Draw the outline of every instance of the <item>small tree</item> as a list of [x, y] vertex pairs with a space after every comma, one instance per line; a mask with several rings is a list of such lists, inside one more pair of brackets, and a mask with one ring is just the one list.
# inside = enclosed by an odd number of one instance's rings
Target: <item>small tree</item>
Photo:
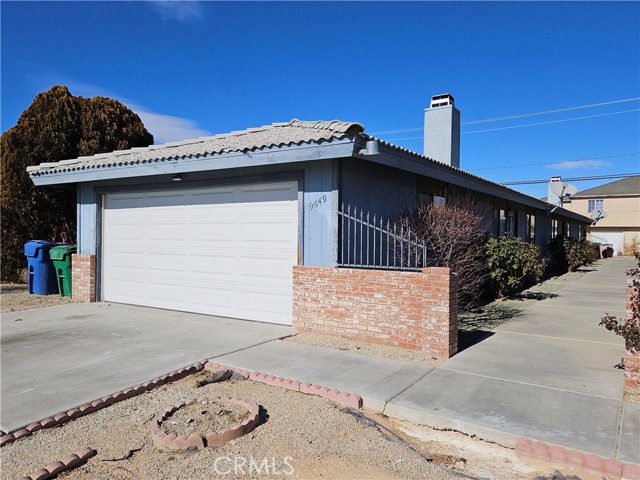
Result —
[[458, 275], [458, 298], [460, 308], [468, 308], [476, 302], [482, 293], [488, 277], [484, 247], [487, 236], [483, 227], [483, 205], [475, 201], [470, 196], [460, 197], [451, 196], [443, 203], [421, 203], [414, 211], [403, 216], [401, 222], [410, 227], [420, 241], [425, 243], [427, 250], [425, 267], [448, 267]]
[[533, 244], [525, 242], [517, 237], [504, 236], [497, 238], [493, 237], [488, 240], [486, 247], [486, 252], [490, 279], [497, 289], [498, 297], [502, 298], [510, 292], [516, 290], [520, 290], [538, 282], [544, 272], [547, 261], [541, 257], [539, 248]]

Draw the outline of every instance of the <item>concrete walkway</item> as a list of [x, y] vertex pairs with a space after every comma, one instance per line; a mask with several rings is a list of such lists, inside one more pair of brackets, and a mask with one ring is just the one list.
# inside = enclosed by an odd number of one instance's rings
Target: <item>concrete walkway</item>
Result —
[[623, 372], [615, 368], [624, 355], [623, 340], [597, 324], [605, 311], [622, 317], [625, 307], [625, 270], [634, 266], [633, 259], [622, 257], [603, 262], [597, 269], [566, 285], [555, 298], [540, 301], [512, 320], [494, 330], [494, 334], [450, 359], [437, 369], [317, 347], [312, 347], [276, 340], [230, 354], [214, 357], [217, 362], [362, 394], [366, 406], [391, 416], [441, 428], [450, 428], [509, 446], [522, 436], [627, 462], [640, 463], [640, 409], [638, 405], [623, 403]]

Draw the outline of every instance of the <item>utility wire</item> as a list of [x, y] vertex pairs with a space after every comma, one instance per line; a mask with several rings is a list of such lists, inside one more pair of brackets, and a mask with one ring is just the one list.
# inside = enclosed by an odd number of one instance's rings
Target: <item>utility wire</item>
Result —
[[[576, 182], [580, 181], [599, 180], [605, 179], [626, 178], [637, 176], [639, 176], [640, 172], [638, 173], [631, 173], [617, 174], [596, 176], [567, 178], [562, 178], [563, 181], [572, 181]], [[530, 180], [524, 181], [504, 182], [499, 183], [504, 186], [513, 185], [521, 185], [536, 184], [549, 183], [549, 179], [545, 179], [541, 180]]]
[[[559, 123], [577, 120], [600, 117], [640, 111], [640, 107], [639, 109], [633, 109], [621, 111], [586, 116], [576, 117], [565, 119], [527, 124], [495, 128], [491, 129], [477, 130], [465, 132], [461, 132], [461, 135], [467, 134], [471, 134], [488, 132], [520, 128], [526, 127], [543, 125]], [[417, 137], [409, 137], [390, 139], [393, 141], [404, 140], [423, 139], [422, 135]]]
[[622, 157], [635, 156], [640, 155], [640, 152], [636, 152], [634, 153], [626, 153], [613, 155], [575, 159], [556, 160], [556, 161], [536, 163], [522, 164], [499, 166], [484, 167], [465, 169], [469, 171], [486, 170], [509, 168], [525, 167], [536, 166], [551, 165], [560, 163], [564, 163], [585, 161], [606, 159]]
[[[460, 125], [468, 125], [492, 122], [499, 121], [536, 116], [575, 110], [613, 104], [630, 102], [640, 100], [640, 96], [635, 98], [623, 99], [591, 104], [544, 111], [531, 113], [507, 116], [464, 122]], [[403, 133], [418, 131], [424, 130], [422, 126], [415, 128], [399, 129], [374, 132], [369, 133], [372, 135]]]

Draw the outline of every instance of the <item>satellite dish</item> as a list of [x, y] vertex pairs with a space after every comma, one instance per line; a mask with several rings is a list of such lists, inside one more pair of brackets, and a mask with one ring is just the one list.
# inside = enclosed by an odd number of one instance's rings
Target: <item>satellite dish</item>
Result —
[[561, 198], [567, 198], [577, 193], [578, 189], [573, 185], [568, 183], [562, 182], [552, 182], [549, 184], [549, 188], [552, 193]]
[[595, 225], [598, 221], [607, 217], [607, 212], [597, 209], [596, 210], [592, 210], [591, 215], [592, 220], [592, 225]]
[[548, 185], [548, 202], [554, 206], [549, 213], [552, 213], [556, 209], [563, 206], [564, 201], [567, 200], [578, 191], [577, 187], [571, 184], [561, 181], [560, 177], [552, 177], [552, 178]]
[[549, 191], [559, 197], [560, 196], [561, 196], [564, 190], [564, 182], [555, 181], [551, 181], [553, 182], [549, 183]]

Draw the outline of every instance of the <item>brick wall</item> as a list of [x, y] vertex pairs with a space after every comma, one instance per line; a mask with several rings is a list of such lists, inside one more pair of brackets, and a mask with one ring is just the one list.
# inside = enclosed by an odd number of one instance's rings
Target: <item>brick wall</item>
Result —
[[389, 345], [427, 352], [436, 358], [448, 358], [456, 354], [458, 333], [457, 328], [457, 279], [448, 268], [428, 268], [420, 272], [407, 272], [303, 266], [295, 266], [293, 272], [293, 328], [301, 332], [312, 332], [366, 342]]
[[[625, 387], [633, 389], [640, 388], [640, 352], [633, 353], [627, 348], [624, 366], [625, 364]], [[640, 280], [636, 277], [632, 277], [628, 279], [628, 284], [626, 298], [626, 322], [629, 323], [633, 319], [634, 311], [637, 316], [638, 304], [638, 293], [640, 290]]]
[[92, 302], [96, 302], [96, 256], [85, 254], [72, 254], [72, 298], [73, 302], [81, 303]]

